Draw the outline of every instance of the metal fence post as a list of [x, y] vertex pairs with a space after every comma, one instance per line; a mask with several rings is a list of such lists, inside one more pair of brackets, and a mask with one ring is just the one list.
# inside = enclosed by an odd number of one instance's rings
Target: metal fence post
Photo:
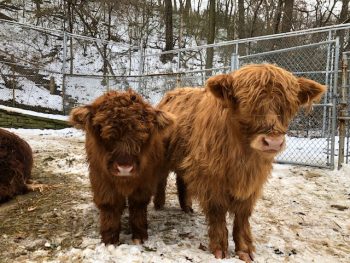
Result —
[[[332, 44], [328, 44], [327, 51], [327, 59], [326, 66], [325, 85], [329, 87], [330, 87], [329, 82], [329, 71], [331, 52], [331, 48]], [[326, 121], [327, 113], [327, 106], [324, 106], [323, 113], [322, 133], [322, 137], [325, 137], [326, 127], [327, 119]], [[330, 91], [328, 91], [324, 96], [324, 104], [327, 104], [329, 98], [328, 93], [330, 93]], [[332, 35], [331, 30], [328, 35], [328, 41], [331, 41]]]
[[143, 56], [143, 41], [142, 38], [140, 42], [139, 53], [139, 76], [138, 87], [138, 91], [141, 92], [141, 84], [143, 72], [143, 66], [144, 68], [143, 61], [144, 57]]
[[14, 55], [11, 55], [11, 65], [12, 81], [11, 79], [10, 84], [12, 87], [12, 106], [15, 107], [16, 105], [15, 89], [16, 85], [15, 76], [15, 71], [14, 66], [15, 68], [15, 62]]
[[177, 65], [177, 82], [176, 86], [179, 87], [181, 82], [181, 74], [179, 74], [181, 66], [181, 53], [179, 50], [177, 53], [178, 60]]
[[237, 53], [233, 53], [231, 56], [231, 71], [237, 70], [239, 67], [239, 55]]
[[338, 116], [339, 122], [339, 148], [338, 165], [338, 169], [341, 169], [343, 162], [344, 164], [345, 140], [346, 126], [346, 122], [345, 118], [347, 117], [347, 88], [348, 78], [347, 80], [348, 74], [348, 67], [347, 54], [344, 52], [342, 55], [342, 84], [340, 93], [339, 110], [339, 118]]
[[66, 66], [67, 48], [67, 34], [64, 30], [63, 32], [63, 46], [62, 63], [62, 71], [61, 69], [62, 75], [62, 109], [64, 116], [66, 113], [65, 106], [65, 102], [66, 84]]
[[339, 38], [338, 36], [335, 40], [335, 49], [334, 56], [335, 56], [334, 63], [334, 67], [333, 69], [334, 73], [333, 90], [332, 105], [333, 103], [332, 110], [333, 114], [332, 115], [332, 122], [331, 143], [331, 161], [330, 165], [331, 169], [334, 169], [335, 163], [334, 158], [335, 160], [335, 137], [336, 133], [337, 117], [337, 112], [336, 110], [337, 106], [336, 106], [338, 94], [337, 90], [338, 86], [338, 76], [339, 54], [340, 45], [339, 44]]

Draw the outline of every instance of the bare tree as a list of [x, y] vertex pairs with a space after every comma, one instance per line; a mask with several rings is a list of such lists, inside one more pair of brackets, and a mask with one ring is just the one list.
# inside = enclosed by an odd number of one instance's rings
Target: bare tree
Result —
[[282, 21], [282, 25], [281, 32], [287, 32], [291, 31], [293, 24], [293, 12], [294, 0], [284, 0], [284, 4]]
[[322, 0], [316, 0], [316, 4], [314, 5], [315, 17], [315, 25], [319, 27], [321, 27], [329, 24], [333, 24], [334, 22], [332, 21], [334, 17], [334, 10], [338, 1], [339, 0], [329, 1], [328, 4], [325, 4], [326, 1]]
[[191, 7], [191, 0], [187, 0], [185, 1], [184, 12], [184, 19], [185, 23], [187, 23], [190, 15]]
[[254, 32], [257, 26], [256, 24], [259, 12], [260, 7], [261, 8], [263, 0], [259, 0], [257, 3], [257, 4], [253, 13], [253, 16], [250, 28], [250, 37], [254, 36]]
[[350, 20], [348, 16], [349, 14], [349, 0], [342, 0], [342, 6], [338, 21], [340, 23], [346, 23], [350, 21], [348, 20]]
[[35, 14], [37, 20], [36, 22], [36, 26], [39, 26], [41, 15], [41, 8], [42, 0], [33, 0], [33, 3], [34, 1], [36, 7]]
[[[209, 0], [209, 26], [208, 24], [209, 29], [207, 39], [207, 43], [210, 44], [214, 43], [215, 39], [216, 27], [216, 0]], [[213, 52], [214, 54], [213, 48], [207, 48], [206, 68], [207, 69], [211, 69], [213, 66]], [[211, 75], [211, 71], [207, 71], [207, 76], [210, 75]]]
[[245, 15], [244, 0], [238, 0], [238, 38], [241, 39], [245, 38]]
[[283, 0], [279, 0], [278, 2], [276, 11], [274, 21], [274, 28], [273, 33], [275, 34], [279, 33], [279, 29], [281, 21], [282, 14]]
[[[173, 15], [172, 0], [164, 0], [165, 6], [164, 12], [165, 28], [165, 51], [168, 51], [173, 49], [173, 44], [174, 46], [173, 39]], [[173, 58], [172, 54], [167, 54], [163, 56], [162, 55], [161, 59], [163, 63]]]
[[[349, 14], [349, 0], [342, 0], [342, 6], [338, 21], [341, 23], [347, 23], [350, 21]], [[344, 31], [343, 30], [339, 30], [338, 32], [337, 30], [337, 36], [339, 37], [340, 41], [340, 45], [343, 49], [344, 50], [349, 50], [350, 46], [349, 41], [350, 43], [349, 39], [345, 39]]]

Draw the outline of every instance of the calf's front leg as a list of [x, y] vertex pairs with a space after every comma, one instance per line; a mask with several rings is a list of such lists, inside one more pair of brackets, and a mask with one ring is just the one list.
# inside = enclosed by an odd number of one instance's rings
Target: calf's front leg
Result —
[[[140, 244], [144, 241], [148, 239], [148, 235], [147, 230], [148, 226], [147, 221], [147, 207], [150, 201], [151, 197], [151, 194], [147, 195], [139, 196], [136, 194], [129, 197], [129, 221], [132, 233], [132, 239], [135, 244]], [[137, 191], [138, 193], [141, 191]]]
[[125, 198], [120, 198], [116, 203], [112, 204], [102, 204], [98, 205], [100, 212], [100, 232], [103, 243], [108, 244], [119, 244], [119, 237], [121, 225], [121, 216], [123, 212], [125, 205]]
[[235, 250], [240, 259], [246, 262], [251, 262], [254, 258], [253, 253], [255, 250], [253, 243], [253, 241], [249, 219], [252, 213], [256, 198], [253, 196], [248, 199], [243, 201], [239, 200], [234, 200], [234, 212], [235, 216], [233, 228], [233, 239], [235, 243]]
[[213, 253], [216, 258], [223, 258], [227, 257], [228, 249], [228, 231], [226, 225], [226, 216], [227, 210], [221, 206], [216, 204], [210, 203], [204, 210], [207, 219], [208, 225], [209, 247], [210, 251]]

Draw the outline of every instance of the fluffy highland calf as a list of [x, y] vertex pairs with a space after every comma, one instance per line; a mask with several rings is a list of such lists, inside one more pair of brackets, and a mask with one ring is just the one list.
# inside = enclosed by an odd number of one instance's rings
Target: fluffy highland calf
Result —
[[14, 197], [15, 195], [25, 193], [28, 189], [27, 184], [29, 181], [33, 164], [33, 158], [32, 151], [28, 143], [13, 133], [7, 131], [3, 129], [0, 129], [0, 203], [4, 202]]
[[72, 109], [70, 121], [73, 125], [86, 131], [86, 151], [89, 164], [91, 186], [93, 194], [93, 200], [100, 212], [100, 233], [105, 244], [118, 244], [121, 225], [121, 216], [128, 200], [129, 220], [132, 233], [132, 239], [135, 244], [141, 243], [148, 238], [147, 229], [147, 206], [156, 190], [159, 180], [157, 176], [163, 160], [164, 152], [164, 139], [173, 123], [173, 115], [155, 109], [132, 90], [125, 92], [111, 91], [96, 99], [92, 104]]
[[[159, 104], [158, 108], [174, 114], [176, 118], [176, 124], [170, 136], [168, 158], [171, 170], [176, 171], [180, 205], [184, 211], [191, 211], [191, 195], [198, 199], [207, 219], [208, 224], [209, 248], [216, 258], [222, 258], [227, 256], [228, 248], [228, 231], [226, 227], [226, 217], [227, 213], [234, 215], [233, 237], [236, 253], [243, 261], [250, 262], [253, 258], [254, 246], [249, 221], [254, 206], [271, 172], [274, 158], [285, 146], [285, 136], [289, 123], [300, 107], [305, 106], [311, 107], [312, 102], [319, 100], [327, 88], [309, 79], [296, 77], [282, 68], [268, 64], [249, 65], [229, 74], [219, 75], [209, 78], [204, 89], [194, 88], [183, 88], [168, 92]], [[159, 195], [164, 196], [164, 189], [159, 189]]]

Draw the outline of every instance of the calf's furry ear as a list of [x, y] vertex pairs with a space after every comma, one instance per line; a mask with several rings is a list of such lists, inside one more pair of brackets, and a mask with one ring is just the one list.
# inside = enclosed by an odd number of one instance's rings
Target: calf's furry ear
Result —
[[74, 108], [70, 113], [69, 123], [75, 127], [79, 129], [85, 130], [85, 128], [87, 121], [90, 116], [91, 113], [90, 108], [89, 106], [82, 106], [80, 107]]
[[305, 106], [309, 108], [311, 107], [313, 102], [318, 102], [326, 91], [326, 86], [320, 84], [312, 80], [305, 78], [300, 77], [302, 78], [298, 78], [299, 86], [300, 86], [300, 90], [298, 94], [298, 98], [300, 103], [300, 105]]
[[233, 89], [233, 77], [229, 74], [221, 74], [209, 78], [206, 83], [206, 86], [209, 91], [217, 98], [223, 101], [231, 100], [234, 98]]
[[172, 126], [175, 122], [175, 116], [172, 114], [171, 113], [160, 110], [157, 110], [156, 115], [156, 125], [159, 130], [163, 130], [168, 128]]

